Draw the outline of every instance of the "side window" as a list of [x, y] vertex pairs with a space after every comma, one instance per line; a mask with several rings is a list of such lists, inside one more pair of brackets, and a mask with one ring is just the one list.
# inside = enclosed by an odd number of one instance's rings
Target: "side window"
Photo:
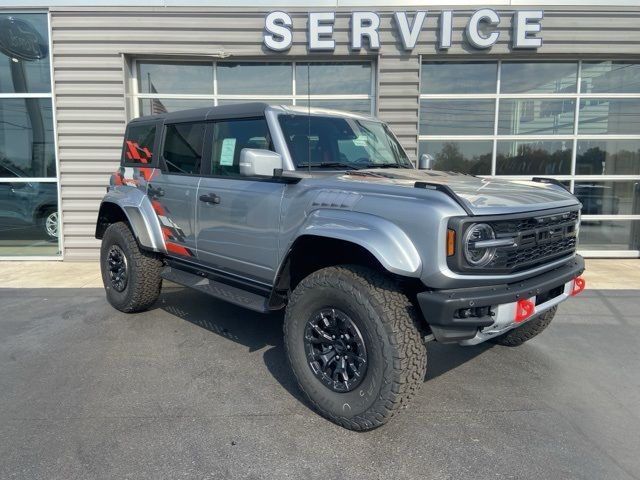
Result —
[[167, 125], [164, 144], [163, 156], [168, 172], [184, 174], [199, 174], [202, 158], [205, 124], [203, 121], [197, 123], [184, 123]]
[[125, 136], [123, 159], [123, 163], [146, 164], [151, 163], [153, 158], [153, 151], [156, 133], [156, 124], [146, 125], [133, 125], [128, 127]]
[[239, 161], [241, 149], [247, 148], [273, 150], [267, 124], [264, 118], [240, 119], [215, 121], [213, 131], [213, 141], [211, 171], [211, 175], [239, 176]]

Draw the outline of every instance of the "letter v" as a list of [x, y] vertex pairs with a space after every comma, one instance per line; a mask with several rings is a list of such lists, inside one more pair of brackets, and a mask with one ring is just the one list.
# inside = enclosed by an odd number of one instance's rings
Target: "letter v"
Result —
[[396, 12], [394, 15], [396, 23], [398, 26], [401, 39], [405, 50], [412, 50], [415, 46], [424, 21], [427, 13], [426, 11], [417, 11], [414, 18], [413, 24], [410, 28], [406, 12]]

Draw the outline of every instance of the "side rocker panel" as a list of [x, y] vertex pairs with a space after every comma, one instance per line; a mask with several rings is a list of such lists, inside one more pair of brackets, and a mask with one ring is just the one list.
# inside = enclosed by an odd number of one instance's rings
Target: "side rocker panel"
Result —
[[135, 235], [141, 246], [157, 252], [166, 253], [166, 249], [161, 227], [158, 217], [148, 197], [141, 191], [136, 188], [124, 186], [113, 187], [105, 196], [102, 203], [111, 203], [116, 205], [122, 209], [127, 217]]
[[303, 235], [315, 235], [348, 241], [363, 247], [376, 257], [383, 267], [391, 273], [411, 277], [420, 277], [422, 266], [420, 255], [409, 237], [395, 224], [382, 218], [367, 214], [357, 212], [328, 209], [319, 209], [314, 211], [309, 215], [293, 240]]

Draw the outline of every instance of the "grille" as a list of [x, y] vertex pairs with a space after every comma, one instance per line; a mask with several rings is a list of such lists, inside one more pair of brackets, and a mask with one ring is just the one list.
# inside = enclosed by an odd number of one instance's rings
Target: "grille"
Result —
[[575, 252], [577, 244], [576, 229], [578, 218], [578, 210], [549, 215], [510, 220], [490, 222], [496, 233], [496, 238], [516, 238], [516, 246], [498, 249], [496, 256], [487, 267], [491, 269], [497, 269], [515, 272], [540, 265]]

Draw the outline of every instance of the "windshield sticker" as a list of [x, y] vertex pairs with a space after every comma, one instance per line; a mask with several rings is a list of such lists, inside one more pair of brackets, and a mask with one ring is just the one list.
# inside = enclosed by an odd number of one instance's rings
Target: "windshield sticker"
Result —
[[365, 147], [367, 147], [366, 146], [368, 142], [368, 137], [365, 135], [359, 135], [355, 140], [354, 138], [353, 142], [356, 146]]
[[219, 164], [223, 166], [233, 166], [234, 155], [235, 151], [236, 143], [236, 138], [225, 138], [223, 141], [220, 155], [220, 159]]

